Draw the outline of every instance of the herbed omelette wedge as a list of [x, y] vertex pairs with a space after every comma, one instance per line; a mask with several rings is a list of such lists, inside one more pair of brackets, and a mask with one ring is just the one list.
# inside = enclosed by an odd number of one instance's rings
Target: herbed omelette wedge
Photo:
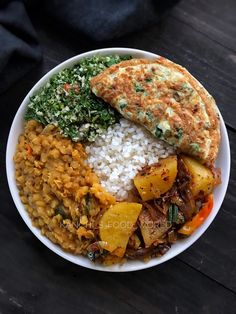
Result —
[[220, 140], [220, 128], [219, 117], [216, 105], [214, 99], [198, 81], [184, 68], [162, 57], [153, 60], [143, 59], [131, 59], [112, 66], [91, 79], [90, 83], [92, 91], [96, 96], [100, 97], [116, 109], [126, 118], [144, 126], [156, 137], [163, 140], [177, 148], [180, 151], [196, 157], [202, 162], [208, 165], [212, 165], [217, 157]]

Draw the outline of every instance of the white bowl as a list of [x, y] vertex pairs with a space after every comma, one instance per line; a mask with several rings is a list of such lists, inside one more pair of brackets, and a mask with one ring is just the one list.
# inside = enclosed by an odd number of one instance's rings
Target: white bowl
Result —
[[28, 103], [31, 96], [49, 80], [51, 76], [65, 68], [70, 67], [77, 63], [83, 58], [92, 56], [96, 54], [104, 55], [111, 54], [125, 55], [129, 54], [138, 58], [148, 58], [159, 57], [155, 54], [140, 50], [125, 48], [108, 48], [106, 49], [100, 49], [84, 53], [69, 59], [60, 64], [53, 69], [40, 79], [38, 83], [32, 88], [23, 101], [16, 114], [11, 127], [8, 139], [6, 157], [6, 166], [8, 182], [11, 194], [18, 210], [21, 216], [34, 235], [51, 250], [65, 259], [84, 267], [96, 270], [114, 272], [124, 272], [144, 269], [158, 265], [174, 257], [182, 252], [192, 245], [206, 230], [212, 222], [220, 208], [224, 198], [228, 184], [230, 171], [230, 149], [227, 131], [222, 117], [220, 114], [221, 132], [222, 137], [220, 145], [219, 154], [217, 159], [216, 166], [221, 168], [222, 172], [222, 183], [214, 191], [214, 206], [210, 214], [204, 223], [189, 237], [185, 239], [177, 241], [166, 254], [161, 257], [153, 258], [148, 262], [138, 261], [140, 260], [129, 261], [122, 265], [103, 266], [92, 263], [86, 257], [74, 255], [66, 252], [41, 234], [39, 229], [33, 227], [31, 221], [20, 199], [15, 179], [15, 174], [13, 158], [18, 140], [19, 135], [23, 132], [23, 116]]

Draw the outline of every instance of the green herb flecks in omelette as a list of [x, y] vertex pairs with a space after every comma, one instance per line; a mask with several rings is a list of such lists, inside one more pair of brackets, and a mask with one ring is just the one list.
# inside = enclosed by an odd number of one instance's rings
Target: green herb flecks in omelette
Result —
[[119, 115], [114, 109], [110, 107], [102, 100], [98, 98], [91, 92], [89, 82], [91, 77], [95, 76], [100, 73], [108, 67], [121, 61], [131, 59], [131, 56], [121, 56], [114, 55], [110, 56], [96, 56], [84, 59], [78, 64], [70, 68], [64, 69], [50, 79], [48, 83], [39, 90], [38, 93], [30, 98], [30, 102], [26, 111], [25, 118], [27, 120], [35, 119], [45, 125], [49, 124], [53, 124], [59, 127], [63, 135], [70, 138], [74, 141], [94, 141], [98, 134], [100, 134], [111, 125], [119, 121]]

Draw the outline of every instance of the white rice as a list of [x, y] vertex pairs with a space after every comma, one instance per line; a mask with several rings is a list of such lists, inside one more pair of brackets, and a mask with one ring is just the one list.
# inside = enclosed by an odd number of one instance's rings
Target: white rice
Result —
[[174, 152], [173, 148], [161, 141], [157, 139], [149, 132], [144, 128], [122, 118], [120, 122], [111, 127], [108, 128], [107, 132], [98, 137], [94, 143], [86, 147], [86, 151], [88, 155], [88, 162], [100, 179], [102, 185], [105, 189], [116, 197], [119, 201], [124, 200], [128, 197], [128, 193], [133, 187], [133, 179], [137, 173], [143, 167], [158, 162], [158, 159], [166, 157]]

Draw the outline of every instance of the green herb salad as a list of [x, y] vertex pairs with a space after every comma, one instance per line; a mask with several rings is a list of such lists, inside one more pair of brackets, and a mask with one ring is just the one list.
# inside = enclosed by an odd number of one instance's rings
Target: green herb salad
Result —
[[33, 119], [45, 125], [52, 124], [60, 128], [61, 132], [65, 137], [69, 137], [74, 141], [94, 141], [98, 135], [104, 132], [110, 126], [119, 121], [120, 117], [119, 113], [109, 106], [101, 99], [97, 98], [91, 91], [89, 83], [91, 77], [95, 76], [109, 67], [122, 61], [131, 59], [131, 56], [126, 56], [110, 55], [108, 56], [95, 56], [81, 60], [79, 63], [70, 68], [66, 68], [55, 75], [33, 96], [30, 99], [25, 115], [25, 120], [29, 120]]

